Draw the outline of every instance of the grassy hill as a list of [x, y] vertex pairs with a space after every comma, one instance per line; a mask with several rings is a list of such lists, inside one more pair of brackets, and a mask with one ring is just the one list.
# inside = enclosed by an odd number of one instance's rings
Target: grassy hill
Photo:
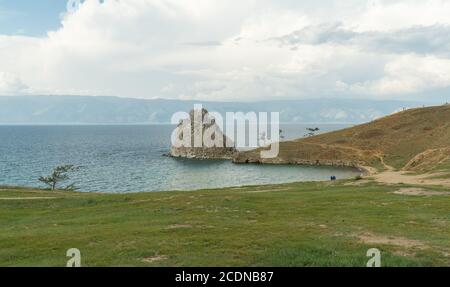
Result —
[[242, 162], [291, 163], [361, 166], [369, 166], [382, 170], [389, 167], [400, 169], [419, 171], [427, 171], [444, 168], [450, 166], [450, 105], [411, 109], [388, 116], [369, 123], [312, 137], [283, 142], [280, 145], [280, 153], [277, 159], [260, 159], [258, 150], [239, 154], [235, 161]]
[[450, 266], [450, 216], [448, 212], [450, 205], [448, 189], [437, 187], [422, 187], [423, 191], [415, 195], [407, 185], [394, 185], [386, 186], [364, 180], [329, 183], [297, 183], [278, 185], [180, 192], [164, 192], [125, 194], [108, 194], [49, 191], [0, 187], [0, 266], [65, 266], [67, 261], [66, 252], [69, 248], [78, 248], [81, 252], [82, 266], [355, 266], [364, 267], [368, 260], [366, 253], [369, 248], [380, 248], [382, 266]]

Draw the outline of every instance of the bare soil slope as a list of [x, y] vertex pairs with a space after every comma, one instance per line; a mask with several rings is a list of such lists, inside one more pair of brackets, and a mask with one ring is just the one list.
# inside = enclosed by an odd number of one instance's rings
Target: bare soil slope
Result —
[[379, 171], [393, 169], [425, 172], [433, 170], [443, 169], [450, 165], [450, 105], [411, 109], [381, 118], [369, 123], [312, 137], [291, 141], [281, 142], [279, 156], [274, 159], [260, 159], [259, 150], [239, 153], [234, 162], [288, 163], [297, 164], [342, 165], [349, 166], [365, 166], [375, 168]]

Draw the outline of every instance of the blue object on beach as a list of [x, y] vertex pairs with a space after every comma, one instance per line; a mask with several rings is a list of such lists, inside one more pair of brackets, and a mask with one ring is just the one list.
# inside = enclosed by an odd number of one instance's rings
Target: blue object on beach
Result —
[[331, 176], [331, 181], [335, 181], [337, 179], [336, 176]]

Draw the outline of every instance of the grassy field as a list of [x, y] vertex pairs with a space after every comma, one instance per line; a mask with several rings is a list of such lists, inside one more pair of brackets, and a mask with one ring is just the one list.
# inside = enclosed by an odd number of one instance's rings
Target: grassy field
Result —
[[373, 182], [357, 181], [345, 181], [334, 183], [304, 183], [182, 192], [138, 193], [121, 195], [43, 191], [27, 189], [0, 188], [0, 266], [65, 266], [67, 259], [65, 253], [68, 248], [78, 248], [81, 252], [83, 266], [359, 266], [364, 267], [367, 261], [366, 252], [369, 248], [378, 247], [382, 253], [382, 266], [450, 266], [450, 195], [435, 193], [440, 189], [427, 187], [429, 191], [434, 191], [432, 196], [415, 196], [393, 193], [406, 186], [382, 186]]

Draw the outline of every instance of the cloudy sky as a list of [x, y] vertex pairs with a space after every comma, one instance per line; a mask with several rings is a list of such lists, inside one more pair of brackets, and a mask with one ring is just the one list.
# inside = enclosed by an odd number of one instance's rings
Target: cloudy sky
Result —
[[85, 0], [79, 5], [74, 0], [0, 0], [0, 95], [49, 94], [104, 95], [140, 98], [160, 98], [232, 101], [249, 101], [267, 99], [346, 98], [446, 100], [450, 90], [450, 1], [440, 0], [321, 0], [315, 1], [279, 0]]

